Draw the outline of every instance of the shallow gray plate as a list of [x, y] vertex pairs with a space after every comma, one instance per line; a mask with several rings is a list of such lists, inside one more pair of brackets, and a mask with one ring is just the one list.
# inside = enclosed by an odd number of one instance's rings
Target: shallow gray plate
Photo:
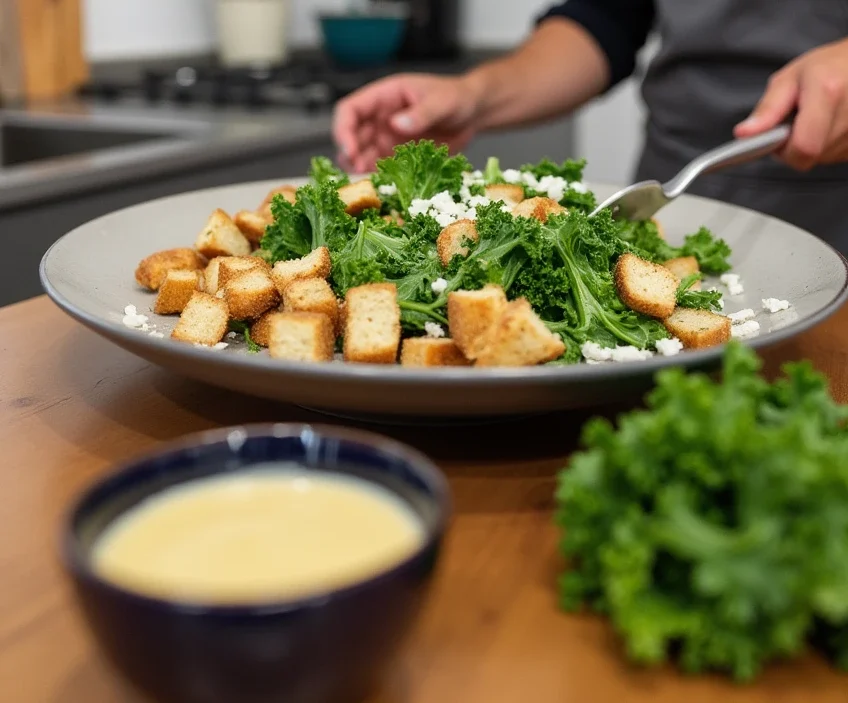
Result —
[[[502, 416], [605, 404], [644, 392], [658, 369], [672, 364], [707, 368], [718, 362], [722, 350], [718, 348], [632, 363], [510, 369], [449, 368], [414, 370], [395, 366], [289, 363], [271, 360], [266, 354], [249, 354], [239, 343], [217, 352], [167, 339], [176, 319], [153, 316], [150, 310], [155, 297], [135, 286], [133, 274], [138, 261], [156, 250], [191, 245], [209, 214], [217, 207], [231, 212], [257, 206], [278, 180], [216, 188], [165, 198], [112, 213], [77, 228], [56, 242], [42, 259], [41, 278], [47, 293], [63, 310], [93, 330], [134, 354], [184, 375], [228, 389], [333, 412], [345, 416], [371, 415], [401, 419]], [[726, 313], [753, 307], [761, 326], [760, 335], [747, 341], [754, 346], [764, 346], [794, 336], [826, 318], [844, 302], [848, 288], [848, 264], [835, 250], [812, 235], [780, 221], [747, 210], [685, 195], [662, 211], [660, 217], [672, 244], [704, 225], [728, 241], [733, 250], [734, 272], [740, 274], [746, 293], [736, 297], [725, 296]], [[160, 339], [122, 325], [122, 310], [133, 303], [166, 338]], [[761, 298], [789, 299], [793, 307], [774, 316], [762, 311]], [[591, 186], [600, 198], [614, 192], [608, 186]]]

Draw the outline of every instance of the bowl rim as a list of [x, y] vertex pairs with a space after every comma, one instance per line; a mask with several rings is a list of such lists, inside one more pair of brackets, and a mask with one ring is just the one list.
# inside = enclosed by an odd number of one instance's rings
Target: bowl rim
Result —
[[[405, 571], [441, 542], [452, 515], [452, 496], [446, 477], [426, 455], [410, 446], [375, 432], [314, 423], [258, 423], [231, 426], [188, 434], [123, 461], [79, 492], [66, 511], [61, 528], [60, 557], [66, 573], [86, 586], [141, 606], [167, 611], [171, 614], [226, 618], [237, 618], [282, 615], [321, 607], [333, 601], [350, 597], [388, 581]], [[154, 471], [150, 463], [195, 448], [230, 445], [234, 432], [239, 439], [296, 437], [306, 434], [352, 442], [400, 459], [426, 484], [436, 508], [435, 520], [429, 525], [425, 523], [425, 538], [415, 551], [397, 563], [370, 576], [344, 586], [309, 593], [288, 599], [247, 601], [218, 604], [199, 600], [168, 598], [150, 595], [118, 585], [97, 574], [79, 539], [75, 525], [80, 514], [102, 494], [109, 494], [130, 476]], [[234, 471], [243, 470], [258, 464], [247, 463]], [[157, 491], [166, 490], [176, 484], [170, 484]]]

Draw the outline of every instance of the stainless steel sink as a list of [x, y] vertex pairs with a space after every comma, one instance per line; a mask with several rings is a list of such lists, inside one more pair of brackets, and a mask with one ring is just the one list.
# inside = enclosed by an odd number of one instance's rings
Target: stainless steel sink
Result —
[[141, 130], [122, 127], [118, 128], [102, 126], [94, 128], [77, 126], [30, 123], [0, 123], [0, 168], [7, 168], [40, 161], [93, 152], [174, 137], [174, 132]]

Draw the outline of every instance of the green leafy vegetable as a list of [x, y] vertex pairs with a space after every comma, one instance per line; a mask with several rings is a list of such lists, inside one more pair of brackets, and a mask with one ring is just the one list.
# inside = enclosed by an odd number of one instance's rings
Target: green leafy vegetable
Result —
[[248, 351], [252, 353], [257, 353], [261, 351], [262, 347], [253, 340], [250, 334], [250, 324], [245, 321], [230, 320], [229, 325], [229, 330], [238, 334], [242, 334], [248, 347]]
[[825, 378], [805, 362], [786, 365], [784, 378], [770, 384], [758, 374], [760, 363], [754, 352], [734, 341], [726, 348], [722, 382], [677, 368], [658, 373], [656, 389], [647, 397], [647, 408], [622, 416], [617, 429], [605, 419], [594, 419], [583, 429], [584, 448], [558, 478], [556, 521], [564, 532], [561, 548], [571, 567], [560, 579], [561, 604], [570, 610], [585, 604], [609, 617], [634, 661], [654, 665], [673, 658], [687, 671], [724, 670], [740, 680], [751, 680], [768, 661], [800, 654], [809, 642], [820, 645], [840, 666], [848, 666], [848, 411], [832, 401]]
[[427, 140], [397, 146], [392, 157], [380, 160], [377, 165], [375, 184], [379, 186], [394, 184], [397, 188], [398, 199], [403, 211], [407, 211], [414, 199], [428, 199], [441, 192], [458, 193], [462, 184], [462, 173], [470, 169], [470, 165], [465, 157], [460, 155], [451, 157], [447, 146], [436, 147], [434, 142]]
[[703, 272], [717, 276], [730, 270], [729, 258], [731, 250], [724, 240], [715, 238], [709, 230], [703, 227], [696, 233], [685, 237], [683, 246], [678, 248], [670, 245], [661, 237], [655, 223], [651, 221], [629, 222], [621, 221], [619, 225], [619, 236], [652, 261], [661, 262], [680, 257], [694, 256]]
[[703, 277], [699, 272], [688, 276], [681, 281], [677, 291], [677, 303], [679, 306], [713, 311], [720, 311], [722, 307], [720, 302], [722, 297], [721, 293], [717, 291], [697, 291], [691, 290], [692, 286]]
[[486, 184], [502, 184], [506, 182], [497, 157], [490, 157], [483, 172], [483, 178]]
[[562, 178], [570, 183], [581, 181], [586, 163], [585, 159], [575, 160], [568, 159], [559, 164], [548, 159], [544, 159], [536, 164], [526, 164], [519, 169], [523, 172], [530, 173], [538, 179], [540, 179], [545, 176], [554, 176]]
[[350, 180], [347, 174], [335, 166], [329, 158], [319, 156], [311, 159], [311, 166], [309, 176], [315, 185], [319, 185], [331, 181], [338, 187], [349, 184]]

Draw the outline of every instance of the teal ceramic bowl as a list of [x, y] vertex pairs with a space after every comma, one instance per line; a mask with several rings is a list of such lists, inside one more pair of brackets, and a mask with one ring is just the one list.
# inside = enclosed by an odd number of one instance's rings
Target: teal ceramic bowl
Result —
[[339, 67], [360, 68], [381, 65], [389, 62], [395, 58], [403, 42], [407, 21], [406, 16], [399, 14], [323, 14], [320, 19], [325, 51]]

